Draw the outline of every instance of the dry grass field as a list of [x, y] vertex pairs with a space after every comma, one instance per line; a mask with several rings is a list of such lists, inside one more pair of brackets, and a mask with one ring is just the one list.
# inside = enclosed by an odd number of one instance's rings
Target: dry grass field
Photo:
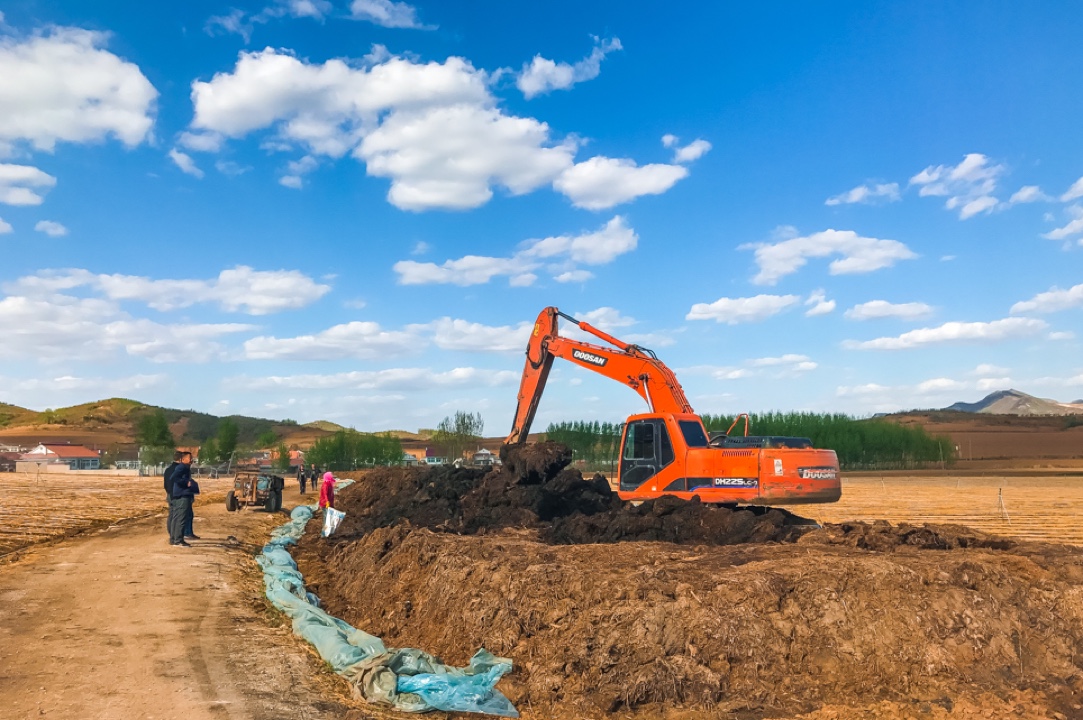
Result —
[[[41, 475], [39, 479], [27, 473], [0, 473], [0, 557], [16, 549], [41, 541], [72, 534], [84, 529], [113, 523], [125, 519], [167, 511], [161, 477]], [[197, 504], [220, 501], [232, 483], [232, 478], [200, 479], [202, 492]]]
[[1029, 476], [988, 474], [984, 476], [855, 474], [844, 474], [842, 500], [836, 504], [789, 508], [823, 522], [865, 521], [886, 520], [894, 524], [907, 523], [962, 524], [987, 532], [1030, 540], [1083, 544], [1083, 477], [1034, 474]]

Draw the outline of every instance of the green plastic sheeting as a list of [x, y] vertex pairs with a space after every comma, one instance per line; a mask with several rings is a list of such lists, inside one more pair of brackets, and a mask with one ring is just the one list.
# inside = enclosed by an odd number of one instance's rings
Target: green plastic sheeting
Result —
[[378, 638], [320, 610], [318, 598], [305, 590], [303, 578], [287, 548], [295, 543], [316, 511], [315, 506], [307, 505], [293, 509], [290, 521], [273, 530], [271, 539], [256, 559], [263, 570], [267, 598], [280, 610], [292, 619], [294, 632], [309, 641], [336, 672], [350, 680], [356, 695], [370, 702], [388, 705], [405, 712], [425, 712], [433, 710], [483, 713], [518, 718], [519, 714], [509, 700], [494, 687], [500, 678], [512, 669], [512, 662], [480, 649], [465, 668], [449, 667], [433, 656], [416, 649], [390, 649]]

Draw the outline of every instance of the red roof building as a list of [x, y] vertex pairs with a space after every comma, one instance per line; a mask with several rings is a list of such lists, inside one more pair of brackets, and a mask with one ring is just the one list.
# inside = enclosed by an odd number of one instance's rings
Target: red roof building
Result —
[[40, 462], [52, 464], [68, 464], [71, 470], [100, 469], [100, 452], [78, 445], [47, 443], [42, 443], [20, 457], [22, 461]]

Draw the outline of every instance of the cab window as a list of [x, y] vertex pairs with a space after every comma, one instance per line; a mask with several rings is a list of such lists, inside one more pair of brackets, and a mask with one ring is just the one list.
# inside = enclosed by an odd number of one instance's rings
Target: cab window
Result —
[[630, 460], [637, 459], [654, 459], [654, 443], [655, 429], [653, 423], [632, 423], [628, 428], [625, 443], [623, 457]]
[[696, 421], [688, 420], [682, 420], [678, 423], [687, 447], [708, 447], [708, 439], [704, 431], [702, 424]]

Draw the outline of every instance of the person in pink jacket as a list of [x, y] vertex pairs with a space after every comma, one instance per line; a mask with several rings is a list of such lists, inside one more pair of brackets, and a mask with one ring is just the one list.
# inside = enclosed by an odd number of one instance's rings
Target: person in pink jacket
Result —
[[335, 478], [331, 472], [324, 473], [323, 480], [321, 484], [318, 504], [318, 508], [322, 509], [326, 507], [334, 509], [334, 490]]

